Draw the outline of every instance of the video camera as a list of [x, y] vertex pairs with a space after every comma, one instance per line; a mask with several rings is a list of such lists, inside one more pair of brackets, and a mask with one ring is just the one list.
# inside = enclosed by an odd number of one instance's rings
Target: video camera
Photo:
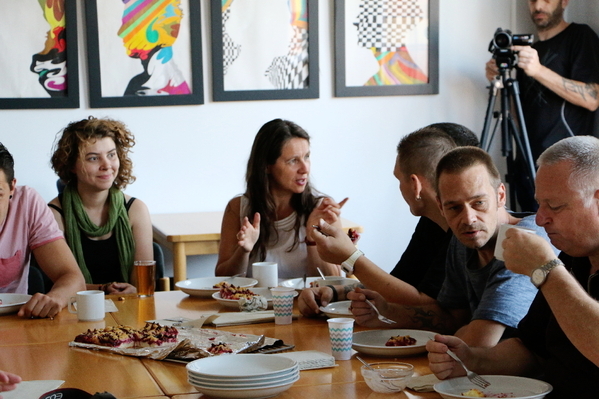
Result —
[[511, 48], [512, 46], [517, 45], [523, 46], [524, 45], [531, 46], [534, 39], [534, 34], [512, 34], [510, 30], [507, 29], [497, 28], [493, 38], [489, 45], [489, 52], [493, 53], [493, 57], [496, 61], [497, 66], [500, 68], [506, 69], [514, 67], [517, 63], [516, 53]]

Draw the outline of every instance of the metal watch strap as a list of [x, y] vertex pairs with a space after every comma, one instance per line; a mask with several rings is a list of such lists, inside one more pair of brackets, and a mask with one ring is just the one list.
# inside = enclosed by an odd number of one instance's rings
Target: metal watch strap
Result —
[[[557, 258], [550, 261], [536, 269], [531, 273], [531, 282], [539, 289], [545, 282], [551, 270], [560, 265], [565, 265], [560, 259]], [[542, 273], [542, 281], [535, 281], [534, 277], [535, 273], [540, 273], [538, 272]]]
[[355, 263], [360, 256], [364, 255], [364, 254], [361, 250], [357, 249], [350, 256], [350, 257], [343, 262], [341, 264], [342, 269], [349, 275], [349, 274], [353, 274], [354, 266]]

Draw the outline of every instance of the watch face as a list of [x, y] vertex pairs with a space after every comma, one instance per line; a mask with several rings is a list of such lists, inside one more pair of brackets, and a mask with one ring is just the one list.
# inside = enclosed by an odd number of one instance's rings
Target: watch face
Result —
[[536, 269], [532, 272], [531, 276], [531, 280], [534, 285], [538, 287], [540, 285], [544, 282], [546, 275], [546, 273], [541, 269]]

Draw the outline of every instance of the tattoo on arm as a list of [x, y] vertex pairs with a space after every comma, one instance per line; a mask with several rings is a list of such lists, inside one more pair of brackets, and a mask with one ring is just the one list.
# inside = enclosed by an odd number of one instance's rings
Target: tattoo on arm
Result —
[[585, 89], [584, 85], [578, 83], [572, 80], [564, 78], [562, 78], [564, 88], [566, 91], [575, 93], [579, 94], [581, 98], [585, 99]]
[[598, 85], [594, 83], [587, 83], [585, 86], [587, 94], [591, 97], [596, 100], [598, 97], [598, 89], [599, 85]]
[[442, 333], [451, 333], [456, 332], [452, 330], [453, 326], [446, 313], [442, 312], [441, 313], [433, 310], [429, 310], [421, 306], [404, 306], [405, 311], [412, 322], [420, 328], [435, 331]]
[[599, 93], [598, 89], [599, 85], [592, 83], [579, 83], [569, 79], [562, 78], [564, 90], [571, 92], [576, 93], [583, 99], [586, 100], [587, 96], [595, 100], [599, 97]]
[[343, 288], [343, 299], [346, 299], [348, 293], [354, 291], [354, 290], [356, 287], [365, 288], [363, 284], [359, 283], [355, 283], [357, 284], [344, 285]]

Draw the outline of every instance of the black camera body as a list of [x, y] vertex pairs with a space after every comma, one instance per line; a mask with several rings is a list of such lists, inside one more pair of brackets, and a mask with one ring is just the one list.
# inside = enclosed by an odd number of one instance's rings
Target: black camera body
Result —
[[533, 44], [534, 36], [533, 34], [512, 34], [511, 31], [507, 29], [497, 28], [493, 38], [489, 45], [489, 52], [493, 53], [493, 58], [496, 59], [497, 66], [501, 69], [511, 68], [517, 64], [517, 60], [516, 53], [510, 48], [515, 45], [524, 46], [529, 46]]

